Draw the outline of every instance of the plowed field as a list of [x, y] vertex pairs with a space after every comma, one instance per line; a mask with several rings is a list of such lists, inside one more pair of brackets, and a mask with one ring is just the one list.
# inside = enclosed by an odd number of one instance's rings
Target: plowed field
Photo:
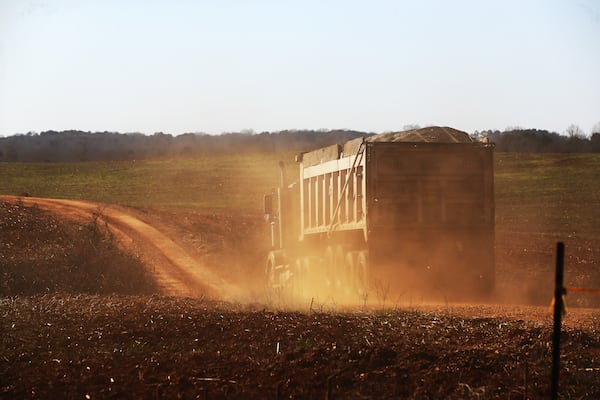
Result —
[[[89, 203], [49, 202], [38, 199], [13, 200], [0, 206], [1, 258], [4, 295], [0, 299], [2, 341], [0, 348], [0, 398], [121, 398], [280, 399], [471, 398], [532, 399], [549, 397], [552, 321], [548, 309], [551, 293], [545, 281], [552, 278], [552, 252], [545, 249], [549, 237], [519, 237], [498, 232], [498, 292], [492, 304], [426, 304], [416, 301], [374, 301], [356, 309], [342, 309], [332, 301], [315, 301], [296, 311], [286, 311], [285, 305], [260, 285], [261, 220], [252, 216], [176, 211], [129, 209]], [[571, 307], [564, 320], [561, 394], [563, 398], [600, 398], [600, 313], [595, 309]], [[138, 257], [128, 263], [142, 266], [135, 288], [119, 283], [118, 270], [92, 279], [103, 284], [74, 288], [72, 271], [64, 266], [87, 240], [106, 266], [126, 253]], [[7, 279], [19, 276], [10, 266], [25, 258], [45, 277], [27, 297], [8, 292]], [[598, 259], [595, 248], [583, 240], [573, 240], [567, 247], [568, 258], [586, 265]], [[577, 284], [598, 278], [582, 266], [568, 278]], [[575, 303], [589, 302], [588, 297], [574, 298]], [[44, 238], [36, 243], [25, 238]], [[91, 261], [93, 252], [84, 254]]]

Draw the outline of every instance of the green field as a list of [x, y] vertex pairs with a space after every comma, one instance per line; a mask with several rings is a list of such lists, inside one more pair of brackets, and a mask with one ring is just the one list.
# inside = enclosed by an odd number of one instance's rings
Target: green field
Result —
[[543, 154], [497, 153], [495, 171], [496, 203], [496, 219], [498, 228], [508, 231], [530, 232], [540, 232], [552, 235], [571, 237], [577, 236], [596, 239], [600, 239], [600, 154]]
[[81, 199], [138, 207], [178, 208], [184, 209], [199, 208], [212, 208], [246, 210], [259, 210], [262, 206], [262, 194], [279, 183], [278, 160], [293, 160], [293, 154], [265, 154], [238, 155], [227, 155], [193, 158], [156, 159], [151, 160], [77, 163], [0, 163], [0, 173], [3, 177], [0, 183], [0, 193], [18, 195], [25, 193], [38, 197]]
[[[26, 192], [33, 196], [90, 200], [139, 207], [192, 209], [205, 208], [231, 209], [261, 213], [262, 195], [279, 183], [278, 160], [287, 162], [290, 177], [295, 176], [297, 170], [291, 153], [285, 154], [258, 153], [243, 155], [217, 155], [210, 157], [140, 160], [132, 161], [73, 163], [0, 163], [0, 193], [18, 195]], [[600, 154], [543, 154], [495, 153], [496, 211], [498, 228], [506, 231], [527, 232], [546, 232], [569, 235], [582, 235], [589, 238], [600, 238]]]

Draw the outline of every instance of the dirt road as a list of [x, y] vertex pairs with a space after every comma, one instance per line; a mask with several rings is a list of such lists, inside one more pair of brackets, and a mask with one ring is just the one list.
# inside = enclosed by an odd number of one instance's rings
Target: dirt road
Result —
[[194, 297], [207, 296], [215, 299], [226, 300], [237, 298], [239, 291], [237, 287], [216, 274], [204, 265], [203, 261], [192, 255], [177, 243], [175, 238], [171, 237], [147, 223], [140, 220], [126, 209], [118, 206], [84, 201], [27, 197], [0, 196], [0, 200], [12, 202], [19, 201], [28, 206], [36, 205], [40, 208], [51, 212], [63, 217], [88, 222], [95, 221], [108, 227], [121, 247], [138, 255], [154, 276], [163, 295], [183, 297]]
[[[285, 308], [292, 306], [287, 299], [278, 297], [278, 293], [273, 293], [259, 286], [260, 279], [255, 277], [257, 270], [248, 266], [256, 262], [247, 246], [256, 246], [255, 239], [246, 235], [239, 220], [235, 218], [236, 224], [229, 224], [222, 216], [208, 222], [204, 217], [197, 218], [191, 213], [178, 214], [164, 211], [128, 209], [120, 206], [84, 201], [27, 197], [0, 196], [0, 201], [18, 202], [50, 211], [60, 217], [74, 219], [90, 224], [96, 217], [96, 223], [107, 226], [123, 249], [138, 256], [151, 272], [163, 295], [179, 297], [201, 297], [247, 303], [263, 303]], [[551, 315], [547, 310], [551, 299], [551, 285], [546, 285], [542, 302], [538, 304], [528, 302], [523, 288], [531, 279], [524, 279], [524, 283], [519, 287], [511, 280], [515, 271], [505, 268], [509, 263], [505, 259], [496, 273], [499, 289], [486, 305], [453, 304], [450, 308], [462, 314], [494, 317], [498, 315], [511, 316], [515, 318], [547, 322]], [[405, 297], [396, 301], [390, 298], [386, 306], [419, 308], [425, 311], [437, 310], [448, 311], [448, 305], [443, 299], [427, 303]], [[597, 310], [572, 307], [565, 323], [576, 326], [587, 325], [590, 319], [597, 318]], [[232, 229], [236, 230], [238, 237], [222, 247], [207, 246], [210, 242], [221, 243], [224, 237], [232, 237]], [[336, 301], [319, 300], [316, 306], [325, 309], [336, 307]], [[538, 264], [530, 263], [528, 267], [531, 271], [526, 277], [537, 277]], [[384, 306], [374, 293], [368, 304], [373, 307]], [[581, 307], [575, 294], [569, 294], [569, 305]], [[304, 310], [312, 306], [309, 300], [296, 306]], [[234, 252], [241, 259], [223, 257]], [[535, 304], [542, 307], [523, 308], [526, 304]], [[256, 230], [256, 226], [249, 224], [247, 231]], [[546, 271], [543, 275], [551, 276], [551, 271]], [[249, 241], [246, 245], [240, 244], [242, 240]]]

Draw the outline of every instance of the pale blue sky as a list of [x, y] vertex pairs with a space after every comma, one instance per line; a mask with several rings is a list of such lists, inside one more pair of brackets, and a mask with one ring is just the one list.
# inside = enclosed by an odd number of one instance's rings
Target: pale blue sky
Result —
[[400, 130], [405, 124], [446, 125], [467, 131], [515, 127], [546, 129], [563, 133], [570, 124], [577, 124], [588, 134], [600, 120], [600, 0], [402, 1], [278, 1], [224, 0], [218, 1], [0, 0], [0, 136], [33, 131], [76, 129], [82, 130], [180, 134], [186, 132], [218, 133], [238, 130], [328, 129], [343, 128], [377, 132]]

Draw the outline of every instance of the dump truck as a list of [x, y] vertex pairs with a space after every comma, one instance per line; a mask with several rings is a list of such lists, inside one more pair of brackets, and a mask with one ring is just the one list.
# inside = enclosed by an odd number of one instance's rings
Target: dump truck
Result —
[[495, 287], [493, 144], [472, 139], [467, 133], [448, 127], [430, 127], [416, 130], [368, 136], [296, 155], [299, 173], [290, 181], [286, 166], [280, 161], [281, 185], [264, 196], [265, 216], [270, 227], [271, 249], [266, 260], [266, 279], [271, 288], [284, 290], [297, 298], [331, 297], [336, 300], [360, 301], [370, 295], [393, 293], [449, 299], [490, 294]]

